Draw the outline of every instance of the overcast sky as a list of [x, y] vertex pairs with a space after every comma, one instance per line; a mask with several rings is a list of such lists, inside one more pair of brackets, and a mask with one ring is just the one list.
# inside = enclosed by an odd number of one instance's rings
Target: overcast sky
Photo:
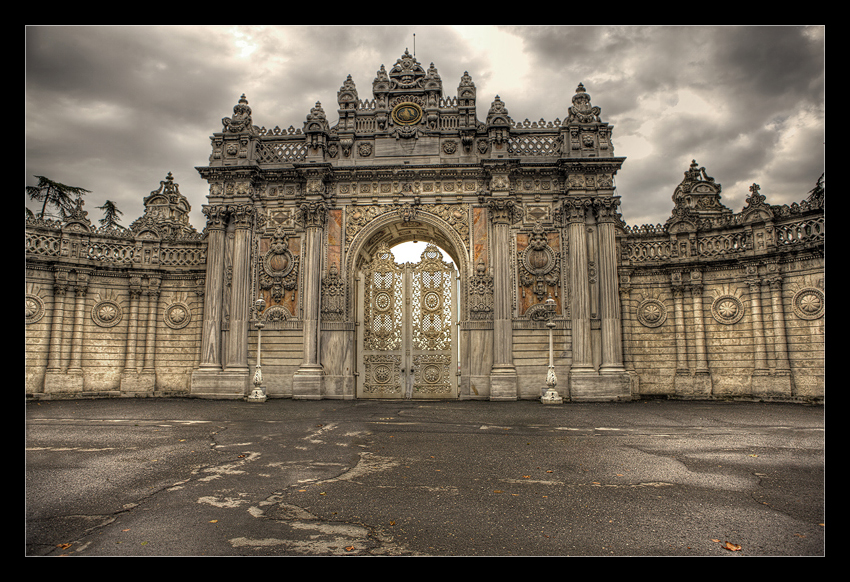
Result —
[[715, 27], [423, 26], [419, 27], [213, 26], [47, 27], [26, 27], [25, 185], [36, 185], [34, 174], [90, 190], [85, 207], [93, 224], [103, 216], [97, 207], [112, 199], [123, 213], [124, 227], [143, 214], [142, 200], [171, 172], [192, 207], [192, 223], [201, 231], [207, 187], [194, 167], [207, 165], [211, 149], [209, 140], [244, 92], [257, 126], [301, 128], [313, 104], [320, 100], [332, 124], [336, 123], [336, 93], [350, 73], [361, 99], [371, 98], [371, 84], [382, 63], [388, 70], [408, 48], [426, 67], [433, 62], [439, 71], [446, 96], [454, 96], [462, 74], [468, 71], [476, 86], [480, 121], [498, 94], [514, 121], [564, 119], [578, 83], [582, 83], [613, 129], [614, 155], [627, 158], [616, 179], [623, 217], [629, 225], [664, 223], [671, 213], [673, 192], [693, 159], [721, 184], [724, 204], [739, 213], [752, 183], [758, 183], [769, 204], [788, 204], [802, 200], [824, 170], [825, 44], [824, 27]]

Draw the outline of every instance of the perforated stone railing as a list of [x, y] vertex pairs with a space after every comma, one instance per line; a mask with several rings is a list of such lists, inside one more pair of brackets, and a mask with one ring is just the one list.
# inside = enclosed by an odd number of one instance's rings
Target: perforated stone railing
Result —
[[[621, 240], [622, 259], [634, 264], [681, 260], [705, 259], [731, 257], [755, 251], [752, 231], [753, 225], [737, 225], [729, 228], [706, 232], [699, 232], [687, 237], [683, 237], [669, 234], [663, 225], [646, 225], [639, 227], [624, 227]], [[824, 219], [822, 215], [813, 217], [786, 220], [773, 226], [773, 229], [765, 229], [766, 245], [758, 251], [824, 243], [825, 238]], [[740, 222], [734, 219], [729, 224]]]
[[[105, 266], [125, 267], [137, 265], [143, 261], [143, 257], [155, 257], [156, 264], [165, 267], [199, 268], [204, 266], [206, 261], [206, 242], [200, 234], [184, 239], [167, 239], [155, 241], [135, 239], [133, 234], [130, 230], [113, 231], [113, 236], [106, 235], [102, 229], [89, 233], [62, 233], [59, 222], [49, 226], [41, 223], [38, 228], [31, 226], [25, 229], [25, 252], [28, 257], [53, 258], [90, 261]], [[63, 252], [63, 239], [71, 240], [72, 235], [74, 243]]]

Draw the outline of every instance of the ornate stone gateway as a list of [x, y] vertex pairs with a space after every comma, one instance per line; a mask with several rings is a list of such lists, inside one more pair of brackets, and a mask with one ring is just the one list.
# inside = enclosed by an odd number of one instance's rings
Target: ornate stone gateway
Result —
[[455, 285], [456, 273], [452, 264], [444, 262], [442, 252], [432, 244], [427, 245], [419, 263], [398, 265], [388, 245], [382, 243], [373, 259], [362, 271], [361, 285], [359, 348], [360, 360], [357, 393], [358, 398], [399, 398], [412, 399], [457, 398], [457, 385]]

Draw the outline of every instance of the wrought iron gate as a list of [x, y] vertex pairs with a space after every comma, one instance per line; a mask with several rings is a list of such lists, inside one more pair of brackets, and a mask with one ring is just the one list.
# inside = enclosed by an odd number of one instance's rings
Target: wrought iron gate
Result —
[[444, 262], [441, 250], [432, 244], [426, 246], [419, 263], [398, 265], [388, 245], [382, 243], [372, 261], [362, 269], [360, 311], [358, 398], [457, 398], [457, 369], [455, 311], [455, 272], [453, 264]]

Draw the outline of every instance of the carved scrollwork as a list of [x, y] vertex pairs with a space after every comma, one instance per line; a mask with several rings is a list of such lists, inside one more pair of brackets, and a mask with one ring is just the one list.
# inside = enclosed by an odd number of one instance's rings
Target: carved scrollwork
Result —
[[277, 302], [282, 301], [286, 291], [295, 289], [297, 284], [297, 276], [299, 257], [293, 255], [289, 249], [288, 236], [279, 226], [272, 238], [269, 249], [261, 258], [262, 269], [260, 273], [259, 287], [264, 290], [270, 290], [272, 298]]
[[541, 302], [549, 293], [549, 286], [557, 286], [560, 278], [559, 257], [555, 250], [550, 246], [544, 230], [541, 224], [537, 222], [529, 238], [528, 246], [519, 253], [519, 281], [522, 286], [531, 288], [533, 292]]

